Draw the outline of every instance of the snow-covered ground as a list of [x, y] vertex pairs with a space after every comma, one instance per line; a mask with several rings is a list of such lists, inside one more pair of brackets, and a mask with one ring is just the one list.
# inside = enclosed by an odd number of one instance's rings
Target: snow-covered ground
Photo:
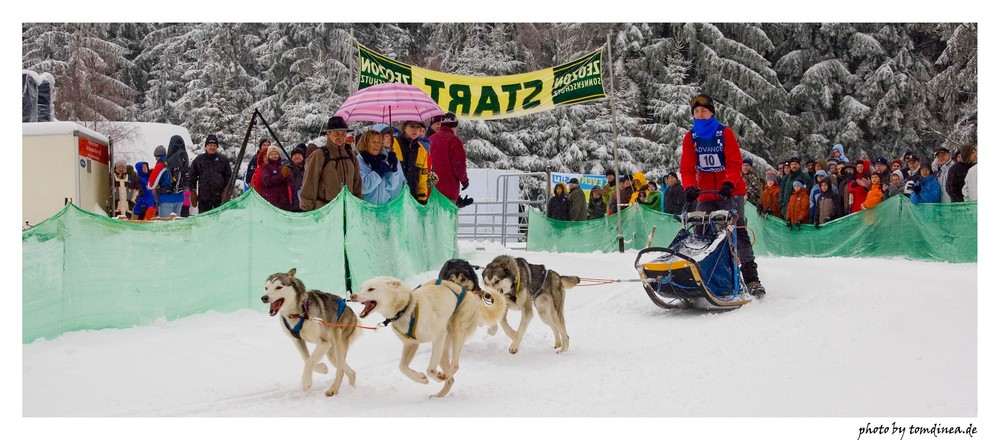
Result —
[[[803, 418], [788, 425], [759, 417], [844, 417], [856, 419], [833, 419], [831, 438], [855, 438], [866, 421], [899, 421], [926, 417], [929, 422], [977, 420], [977, 264], [947, 264], [903, 260], [827, 258], [759, 258], [760, 271], [769, 293], [766, 298], [730, 312], [665, 311], [654, 306], [637, 282], [570, 289], [565, 312], [572, 343], [568, 353], [555, 354], [550, 330], [535, 317], [517, 356], [506, 353], [509, 342], [502, 332], [490, 337], [482, 327], [466, 346], [454, 388], [444, 399], [427, 399], [441, 384], [420, 385], [398, 372], [401, 343], [391, 331], [366, 332], [351, 349], [347, 360], [358, 373], [357, 388], [343, 386], [338, 397], [323, 396], [333, 375], [314, 375], [314, 388], [304, 393], [299, 386], [302, 362], [277, 317], [268, 317], [265, 306], [233, 313], [207, 313], [145, 327], [76, 332], [23, 345], [22, 388], [23, 416], [230, 417], [582, 417], [578, 419], [531, 419], [532, 431], [552, 429], [623, 434], [645, 427], [666, 433], [686, 427], [696, 433], [731, 428], [734, 433], [764, 431], [770, 437], [795, 434]], [[523, 257], [564, 274], [617, 279], [637, 278], [632, 263], [636, 254], [558, 254], [506, 250], [494, 244], [461, 242], [460, 256], [482, 266], [503, 252]], [[371, 422], [351, 421], [355, 434], [381, 435], [403, 428], [370, 427]], [[154, 423], [161, 434], [204, 422]], [[477, 436], [513, 434], [513, 419]], [[235, 427], [256, 435], [270, 428], [251, 421]], [[418, 370], [425, 368], [430, 348], [422, 347], [412, 365]], [[110, 421], [111, 432], [134, 430], [132, 423]], [[413, 286], [437, 275], [430, 271], [407, 280]], [[297, 423], [285, 422], [274, 433], [293, 434]], [[481, 423], [497, 424], [498, 420], [457, 423], [482, 432]], [[374, 314], [364, 322], [372, 325], [384, 318]], [[673, 419], [620, 419], [635, 416]], [[425, 418], [419, 426], [438, 426]], [[696, 417], [736, 417], [732, 419], [700, 419]]]

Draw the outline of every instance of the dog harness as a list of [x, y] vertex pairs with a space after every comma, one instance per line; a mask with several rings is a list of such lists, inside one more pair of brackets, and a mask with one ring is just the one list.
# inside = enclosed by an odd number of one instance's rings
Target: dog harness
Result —
[[[404, 335], [411, 339], [415, 339], [414, 332], [416, 323], [419, 318], [419, 309], [415, 307], [413, 313], [411, 316], [407, 331]], [[467, 293], [467, 291], [463, 286], [460, 293], [455, 291], [449, 286], [445, 286], [456, 296], [457, 300], [453, 315], [461, 304]], [[383, 326], [387, 326], [391, 323], [399, 319], [409, 306], [407, 303], [407, 306], [400, 310], [394, 317], [387, 319], [383, 322]], [[441, 279], [435, 279], [435, 285], [441, 285]], [[423, 285], [418, 285], [414, 290], [418, 289]]]
[[[516, 285], [515, 290], [511, 292], [508, 296], [512, 303], [516, 303], [516, 293], [520, 291], [520, 273], [518, 273]], [[538, 288], [534, 292], [530, 294], [531, 298], [537, 296], [544, 286], [544, 282], [547, 276], [547, 269], [543, 267], [543, 275], [540, 283]], [[530, 272], [530, 266], [529, 268], [529, 274]]]
[[[308, 319], [308, 312], [309, 302], [308, 296], [303, 306], [303, 313], [296, 315], [289, 315], [289, 317], [293, 319], [298, 318], [299, 320], [295, 326], [292, 328], [286, 318], [282, 317], [283, 323], [295, 339], [301, 339], [300, 333], [304, 322]], [[346, 300], [342, 298], [337, 298], [338, 307], [337, 308], [337, 319], [341, 316], [346, 307]]]

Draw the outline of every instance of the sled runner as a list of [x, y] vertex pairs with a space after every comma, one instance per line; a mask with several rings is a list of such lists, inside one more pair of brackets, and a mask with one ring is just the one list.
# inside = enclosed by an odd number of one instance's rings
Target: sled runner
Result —
[[635, 259], [635, 267], [650, 299], [658, 306], [666, 309], [691, 307], [714, 310], [728, 310], [738, 308], [752, 299], [742, 278], [737, 259], [736, 224], [738, 219], [735, 209], [708, 212], [700, 211], [685, 212], [681, 214], [682, 228], [668, 247], [651, 247], [641, 250]]

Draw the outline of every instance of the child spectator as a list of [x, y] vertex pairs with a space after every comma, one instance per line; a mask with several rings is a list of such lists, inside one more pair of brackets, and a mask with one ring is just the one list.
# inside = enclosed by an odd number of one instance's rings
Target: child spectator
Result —
[[784, 218], [780, 209], [780, 188], [777, 184], [777, 176], [771, 172], [767, 172], [765, 179], [765, 185], [761, 194], [761, 203], [758, 209], [758, 215], [764, 216], [768, 215], [772, 215], [780, 218]]
[[875, 206], [883, 201], [882, 182], [879, 173], [872, 173], [870, 183], [870, 188], [862, 205], [862, 209], [873, 209]]
[[607, 207], [603, 200], [603, 192], [601, 187], [596, 186], [591, 189], [590, 198], [588, 205], [588, 219], [604, 218], [607, 208]]
[[794, 228], [800, 228], [801, 224], [809, 221], [809, 194], [805, 189], [805, 185], [801, 180], [797, 179], [792, 183], [794, 192], [790, 195], [786, 213], [787, 225], [789, 229]]
[[155, 198], [152, 191], [148, 186], [148, 181], [150, 173], [148, 162], [138, 162], [135, 166], [140, 185], [139, 191], [133, 211], [134, 217], [141, 220], [149, 220], [156, 216], [157, 208]]
[[554, 194], [549, 200], [547, 206], [547, 213], [548, 217], [557, 220], [569, 221], [570, 202], [566, 194], [567, 192], [565, 183], [559, 182], [554, 189]]
[[941, 189], [939, 183], [933, 174], [932, 170], [932, 166], [930, 162], [922, 162], [919, 169], [920, 179], [913, 184], [911, 190], [910, 199], [914, 204], [925, 203], [940, 203], [941, 197]]
[[841, 204], [838, 195], [834, 190], [829, 179], [822, 179], [819, 184], [820, 190], [816, 204], [817, 208], [817, 214], [814, 220], [814, 225], [817, 229], [820, 225], [839, 217]]
[[865, 201], [869, 190], [868, 189], [871, 185], [871, 181], [865, 177], [860, 175], [848, 183], [845, 188], [848, 201], [848, 213], [852, 214], [863, 209], [862, 205]]
[[903, 192], [903, 176], [902, 171], [897, 169], [893, 171], [890, 175], [890, 182], [886, 191], [883, 195], [884, 201], [899, 194]]
[[281, 149], [276, 145], [272, 145], [267, 148], [265, 163], [256, 170], [259, 177], [261, 192], [261, 196], [271, 204], [283, 210], [291, 210], [291, 171], [287, 166], [282, 166], [280, 154]]

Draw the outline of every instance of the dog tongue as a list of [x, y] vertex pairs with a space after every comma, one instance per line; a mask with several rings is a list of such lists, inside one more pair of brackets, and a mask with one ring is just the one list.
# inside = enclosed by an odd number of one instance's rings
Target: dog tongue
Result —
[[277, 314], [283, 304], [284, 300], [285, 299], [278, 299], [270, 304], [270, 316], [273, 316]]
[[366, 301], [362, 303], [364, 307], [362, 311], [359, 316], [362, 318], [366, 317], [374, 308], [377, 304], [377, 302], [373, 301]]

